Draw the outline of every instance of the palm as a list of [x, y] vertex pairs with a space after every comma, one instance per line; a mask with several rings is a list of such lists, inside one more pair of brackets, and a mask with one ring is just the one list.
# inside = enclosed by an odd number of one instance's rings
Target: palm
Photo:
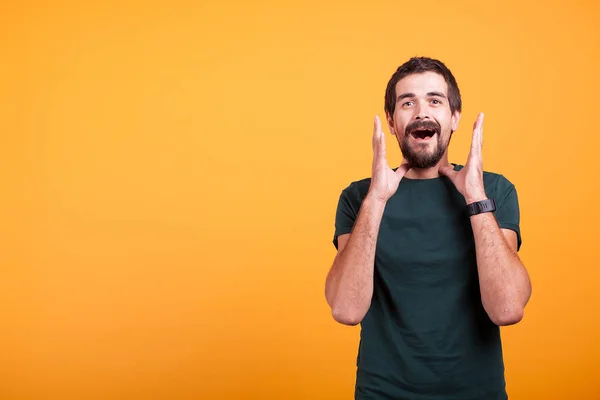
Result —
[[373, 137], [373, 147], [374, 153], [372, 170], [371, 189], [377, 197], [383, 200], [389, 199], [396, 191], [402, 178], [408, 169], [408, 165], [404, 163], [395, 171], [389, 167], [386, 156], [386, 151], [385, 138], [379, 117], [376, 116]]
[[483, 168], [482, 153], [483, 131], [483, 114], [480, 114], [474, 125], [472, 143], [467, 162], [464, 167], [459, 171], [455, 171], [449, 166], [440, 167], [440, 173], [449, 177], [457, 189], [465, 198], [468, 202], [475, 201], [481, 197], [485, 197], [483, 183]]

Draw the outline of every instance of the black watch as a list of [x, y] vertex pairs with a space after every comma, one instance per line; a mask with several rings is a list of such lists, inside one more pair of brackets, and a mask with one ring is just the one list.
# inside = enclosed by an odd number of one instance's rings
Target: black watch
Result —
[[470, 217], [481, 213], [488, 212], [492, 212], [496, 210], [496, 203], [494, 199], [487, 199], [481, 201], [475, 202], [467, 205], [467, 215]]

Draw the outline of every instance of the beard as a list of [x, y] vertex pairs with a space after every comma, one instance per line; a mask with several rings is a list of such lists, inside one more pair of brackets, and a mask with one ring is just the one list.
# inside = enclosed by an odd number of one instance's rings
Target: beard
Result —
[[[426, 169], [434, 167], [442, 158], [449, 144], [451, 134], [446, 143], [442, 142], [441, 127], [437, 122], [429, 120], [420, 120], [414, 122], [406, 127], [404, 136], [399, 145], [404, 158], [412, 168]], [[433, 130], [437, 136], [435, 143], [411, 143], [411, 133], [417, 130], [423, 130], [425, 129]]]

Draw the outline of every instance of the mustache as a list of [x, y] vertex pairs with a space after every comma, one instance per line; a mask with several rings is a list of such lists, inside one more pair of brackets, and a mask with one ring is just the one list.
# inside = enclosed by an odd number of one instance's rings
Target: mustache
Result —
[[432, 130], [439, 134], [440, 134], [441, 130], [441, 126], [436, 121], [430, 120], [417, 120], [407, 126], [405, 130], [406, 135], [417, 130]]

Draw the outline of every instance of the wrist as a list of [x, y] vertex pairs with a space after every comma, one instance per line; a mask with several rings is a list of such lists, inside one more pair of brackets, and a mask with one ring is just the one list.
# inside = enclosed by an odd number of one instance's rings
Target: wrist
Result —
[[387, 199], [369, 190], [366, 195], [364, 201], [369, 204], [371, 204], [377, 206], [383, 206], [387, 203]]
[[481, 201], [476, 201], [467, 205], [466, 208], [467, 216], [471, 217], [485, 213], [493, 213], [498, 208], [494, 199], [486, 199]]
[[477, 202], [485, 200], [489, 199], [488, 198], [484, 190], [483, 189], [481, 190], [473, 191], [469, 193], [466, 193], [464, 197], [465, 197], [466, 203], [468, 205]]

